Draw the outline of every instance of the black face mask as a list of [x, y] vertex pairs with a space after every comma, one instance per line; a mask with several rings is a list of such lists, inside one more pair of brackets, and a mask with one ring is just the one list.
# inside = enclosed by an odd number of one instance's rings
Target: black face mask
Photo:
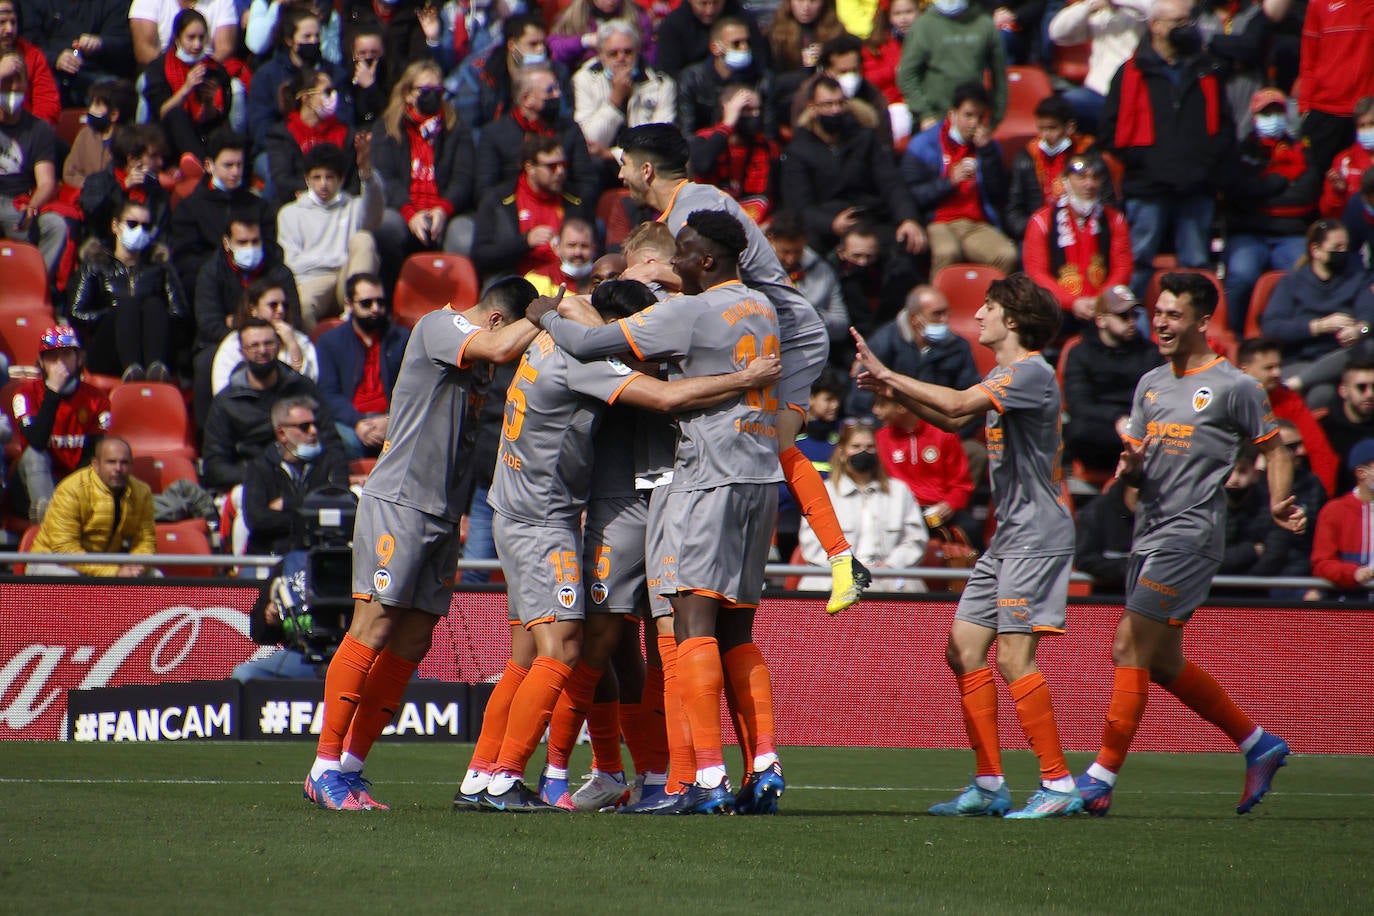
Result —
[[88, 114], [86, 116], [86, 126], [96, 133], [102, 133], [110, 127], [111, 121], [109, 114], [99, 116]]
[[1180, 57], [1187, 57], [1196, 54], [1202, 50], [1203, 45], [1202, 36], [1196, 25], [1184, 25], [1173, 28], [1169, 33], [1169, 43]]
[[553, 124], [560, 119], [562, 102], [561, 97], [545, 99], [540, 108], [539, 116], [541, 120], [548, 124]]
[[871, 473], [877, 468], [879, 457], [874, 453], [865, 451], [857, 453], [848, 457], [848, 463], [852, 470], [861, 473]]
[[833, 137], [840, 138], [851, 132], [854, 124], [854, 118], [849, 112], [844, 113], [820, 115], [817, 119], [819, 126], [828, 134]]
[[313, 43], [309, 44], [301, 44], [296, 47], [296, 54], [305, 66], [312, 67], [318, 66], [322, 60], [322, 51], [319, 43]]
[[415, 107], [417, 111], [426, 116], [432, 116], [438, 113], [442, 106], [442, 90], [434, 88], [427, 88], [420, 91]]
[[258, 363], [250, 361], [244, 362], [250, 374], [257, 380], [263, 381], [271, 377], [273, 373], [277, 370], [278, 361], [274, 358], [273, 360], [263, 363]]
[[389, 316], [385, 313], [364, 316], [355, 314], [352, 319], [359, 329], [370, 336], [377, 336], [385, 332], [389, 325]]
[[744, 140], [751, 140], [758, 135], [760, 128], [760, 118], [756, 115], [741, 115], [737, 120], [735, 129]]
[[1327, 256], [1327, 267], [1333, 276], [1341, 276], [1345, 273], [1349, 263], [1349, 251], [1330, 251]]

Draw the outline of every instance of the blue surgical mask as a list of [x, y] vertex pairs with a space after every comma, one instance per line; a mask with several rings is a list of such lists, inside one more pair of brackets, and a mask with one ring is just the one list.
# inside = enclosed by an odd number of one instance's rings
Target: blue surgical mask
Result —
[[125, 226], [120, 229], [120, 241], [129, 252], [140, 252], [147, 248], [152, 241], [152, 233], [140, 225], [132, 227]]
[[192, 54], [178, 48], [175, 53], [176, 58], [183, 63], [190, 65], [194, 65], [204, 58], [204, 53], [198, 54]]
[[322, 454], [323, 449], [322, 444], [318, 443], [301, 443], [295, 446], [294, 451], [295, 456], [302, 461], [306, 462], [310, 462], [316, 459]]
[[955, 17], [960, 15], [967, 10], [968, 6], [967, 0], [934, 0], [933, 6], [942, 14], [948, 17]]
[[1356, 131], [1356, 138], [1359, 145], [1364, 149], [1374, 151], [1374, 128], [1361, 128]]
[[520, 66], [528, 66], [541, 65], [547, 62], [548, 58], [547, 52], [517, 52]]
[[1039, 148], [1048, 156], [1054, 157], [1067, 150], [1071, 144], [1071, 140], [1067, 137], [1063, 137], [1057, 144], [1049, 145], [1043, 140], [1038, 141]]
[[1283, 136], [1286, 132], [1286, 117], [1282, 114], [1259, 114], [1254, 117], [1254, 125], [1256, 134], [1261, 137], [1273, 139]]
[[235, 265], [242, 270], [251, 272], [259, 267], [263, 259], [263, 247], [258, 245], [241, 248], [234, 248], [231, 253]]
[[933, 342], [942, 340], [948, 337], [951, 329], [947, 323], [927, 323], [925, 327], [923, 336], [929, 341]]
[[751, 48], [743, 49], [727, 49], [724, 54], [723, 60], [728, 69], [737, 72], [747, 69], [751, 66], [753, 61]]

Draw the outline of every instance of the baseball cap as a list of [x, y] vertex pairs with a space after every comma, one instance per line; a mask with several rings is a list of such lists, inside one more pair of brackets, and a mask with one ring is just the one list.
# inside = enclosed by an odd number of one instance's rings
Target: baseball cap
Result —
[[1257, 114], [1272, 105], [1287, 106], [1288, 99], [1280, 90], [1272, 88], [1264, 88], [1255, 93], [1250, 104], [1250, 114]]
[[66, 325], [54, 325], [44, 331], [40, 339], [39, 353], [53, 350], [68, 348], [79, 348], [81, 344], [73, 327]]
[[1139, 299], [1127, 285], [1116, 285], [1105, 290], [1099, 295], [1096, 305], [1096, 314], [1104, 314], [1126, 315], [1136, 308], [1141, 304]]
[[1348, 456], [1347, 467], [1351, 470], [1374, 462], [1374, 438], [1366, 438], [1356, 443], [1352, 448]]

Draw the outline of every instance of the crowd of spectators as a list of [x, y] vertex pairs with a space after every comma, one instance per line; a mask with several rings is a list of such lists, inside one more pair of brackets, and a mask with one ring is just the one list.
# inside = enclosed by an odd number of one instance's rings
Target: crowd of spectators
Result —
[[[1160, 268], [1208, 271], [1225, 295], [1211, 332], [1217, 349], [1263, 383], [1316, 484], [1313, 500], [1369, 493], [1356, 446], [1374, 432], [1374, 9], [1367, 2], [1106, 0], [1012, 6], [965, 0], [679, 0], [491, 0], [0, 0], [0, 236], [35, 246], [45, 267], [55, 335], [6, 409], [14, 422], [6, 504], [13, 516], [40, 518], [63, 479], [93, 460], [110, 408], [95, 377], [176, 384], [186, 393], [201, 485], [238, 509], [237, 544], [279, 550], [281, 492], [377, 455], [386, 438], [387, 403], [409, 332], [391, 311], [403, 263], [432, 251], [469, 258], [482, 285], [509, 275], [579, 293], [622, 273], [661, 292], [673, 245], [623, 191], [615, 140], [623, 127], [672, 122], [690, 143], [692, 176], [733, 196], [764, 229], [785, 270], [827, 323], [832, 366], [813, 397], [809, 455], [843, 470], [836, 504], [906, 487], [919, 514], [897, 499], [854, 515], [889, 519], [873, 529], [903, 563], [927, 542], [915, 528], [954, 526], [982, 540], [987, 490], [979, 423], [949, 435], [848, 383], [854, 325], [884, 362], [911, 376], [963, 389], [985, 372], [957, 270], [965, 265], [1027, 273], [1062, 303], [1063, 331], [1048, 349], [1065, 389], [1065, 463], [1089, 525], [1116, 525], [1130, 498], [1110, 480], [1135, 379], [1159, 362], [1147, 320]], [[1237, 553], [1272, 554], [1232, 568], [1277, 571], [1273, 547], [1239, 516], [1256, 502], [1252, 456], [1242, 455], [1233, 478]], [[780, 539], [786, 553], [807, 535], [784, 517]], [[245, 481], [269, 484], [267, 493], [243, 494]]]

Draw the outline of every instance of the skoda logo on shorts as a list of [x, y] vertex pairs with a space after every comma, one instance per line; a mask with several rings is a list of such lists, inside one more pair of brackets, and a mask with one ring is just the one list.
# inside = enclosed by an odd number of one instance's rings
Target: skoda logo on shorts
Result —
[[570, 586], [564, 586], [559, 588], [556, 594], [558, 602], [565, 608], [569, 609], [573, 608], [576, 603], [576, 590]]
[[605, 584], [601, 582], [595, 582], [590, 591], [590, 595], [595, 604], [600, 605], [604, 603], [608, 596], [608, 590]]
[[392, 577], [389, 571], [385, 569], [379, 569], [374, 572], [373, 582], [375, 590], [380, 593], [386, 591], [392, 583]]

